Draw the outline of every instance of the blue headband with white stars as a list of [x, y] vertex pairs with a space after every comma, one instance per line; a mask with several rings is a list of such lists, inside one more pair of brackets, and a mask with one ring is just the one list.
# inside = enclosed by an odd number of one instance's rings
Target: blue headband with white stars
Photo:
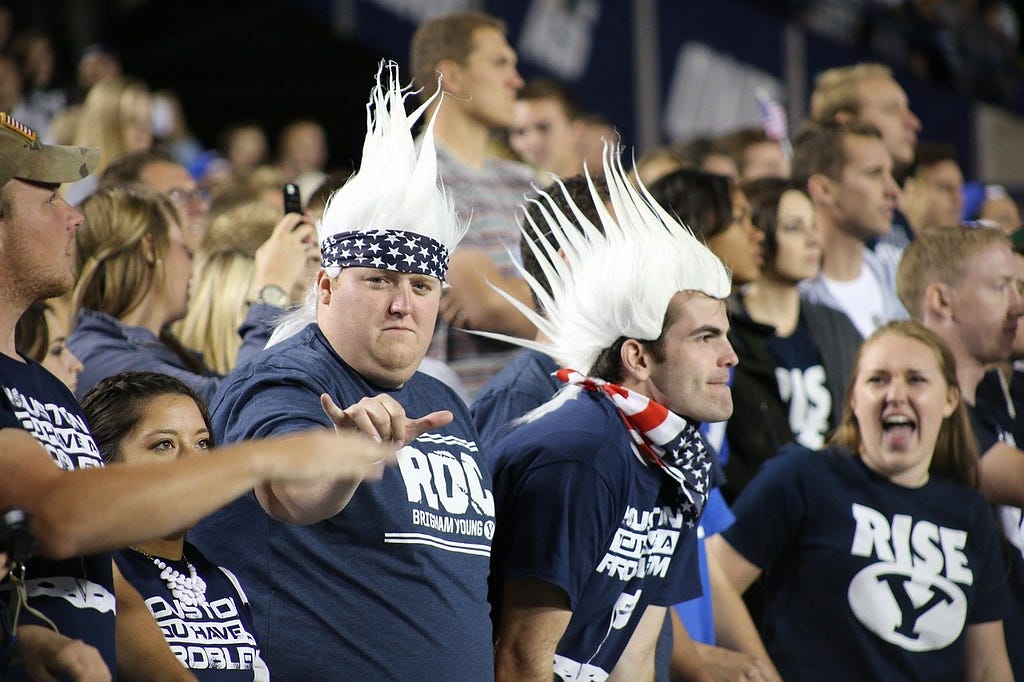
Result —
[[344, 267], [367, 267], [395, 271], [403, 273], [428, 275], [443, 281], [448, 267], [449, 251], [444, 245], [433, 239], [411, 231], [377, 229], [375, 230], [342, 232], [325, 238], [321, 246], [321, 265], [332, 277]]

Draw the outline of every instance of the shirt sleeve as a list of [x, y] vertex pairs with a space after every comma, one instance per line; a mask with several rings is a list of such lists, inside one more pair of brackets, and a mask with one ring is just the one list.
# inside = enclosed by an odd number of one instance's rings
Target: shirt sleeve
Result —
[[214, 407], [213, 421], [219, 443], [231, 443], [253, 438], [263, 438], [316, 428], [332, 428], [333, 424], [320, 405], [320, 395], [329, 390], [306, 374], [281, 369], [274, 372], [261, 371], [261, 379], [240, 378], [227, 386]]
[[[973, 568], [975, 575], [976, 597], [968, 615], [968, 623], [975, 624], [1005, 619], [1007, 605], [1014, 603], [1007, 582], [1007, 572], [1004, 567], [1003, 544], [1000, 535], [987, 506], [982, 499], [978, 499], [975, 505], [975, 527], [972, 532], [978, 539], [979, 562]], [[1011, 546], [1007, 549], [1017, 555], [1010, 559], [1020, 562], [1020, 554]]]
[[538, 406], [535, 402], [521, 392], [510, 390], [502, 392], [490, 392], [477, 398], [470, 407], [474, 423], [479, 433], [481, 446], [485, 453], [489, 453], [491, 449], [512, 430], [512, 422]]
[[273, 325], [283, 312], [280, 308], [266, 304], [253, 302], [250, 306], [246, 316], [237, 331], [241, 341], [237, 357], [236, 366], [240, 365], [263, 349], [272, 334]]
[[652, 599], [652, 605], [671, 607], [677, 603], [701, 597], [703, 593], [701, 582], [698, 548], [698, 533], [696, 527], [688, 532], [682, 537], [674, 555], [666, 579], [661, 582], [658, 590]]
[[506, 551], [502, 553], [501, 573], [504, 579], [518, 578], [539, 580], [560, 587], [568, 597], [571, 610], [575, 610], [584, 587], [604, 553], [610, 538], [618, 523], [612, 491], [592, 467], [584, 462], [566, 460], [534, 467], [524, 474], [511, 493], [506, 519], [515, 519], [504, 527]]
[[808, 451], [801, 451], [790, 454], [780, 454], [768, 460], [736, 501], [732, 510], [735, 515], [735, 522], [721, 534], [732, 547], [758, 568], [765, 569], [783, 550], [794, 542], [806, 512], [806, 506], [800, 478], [801, 467], [811, 463], [807, 457], [816, 455]]

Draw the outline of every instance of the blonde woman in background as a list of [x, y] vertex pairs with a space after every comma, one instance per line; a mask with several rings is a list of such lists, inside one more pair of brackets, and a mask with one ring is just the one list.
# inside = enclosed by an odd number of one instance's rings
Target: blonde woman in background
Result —
[[[229, 373], [235, 366], [243, 343], [255, 345], [254, 351], [261, 349], [266, 339], [251, 334], [246, 322], [250, 307], [259, 296], [265, 276], [260, 271], [266, 259], [257, 264], [261, 249], [277, 240], [287, 239], [294, 229], [299, 216], [291, 214], [281, 217], [280, 210], [259, 201], [237, 206], [215, 217], [203, 245], [203, 251], [193, 276], [191, 287], [192, 301], [188, 312], [178, 327], [179, 338], [188, 347], [201, 353], [211, 368], [221, 375]], [[305, 267], [294, 280], [293, 285], [282, 302], [286, 306], [300, 303], [311, 285], [319, 264], [319, 250], [313, 247], [311, 228], [304, 226], [309, 232], [310, 248], [304, 250]]]
[[[179, 215], [170, 200], [163, 196], [115, 187], [98, 191], [82, 204], [86, 222], [76, 233], [78, 281], [74, 295], [78, 323], [67, 344], [86, 366], [79, 379], [76, 395], [80, 397], [103, 378], [125, 371], [154, 371], [178, 377], [208, 401], [214, 394], [222, 377], [205, 363], [199, 354], [187, 350], [169, 330], [168, 325], [183, 318], [188, 310], [192, 255], [183, 238]], [[269, 331], [264, 327], [285, 303], [296, 279], [303, 274], [306, 261], [305, 245], [312, 239], [312, 226], [299, 225], [303, 217], [290, 213], [257, 255], [260, 291], [245, 320], [244, 331], [252, 351], [260, 349]]]
[[92, 175], [74, 183], [64, 185], [62, 193], [69, 203], [77, 205], [96, 189], [98, 179], [111, 163], [131, 153], [148, 150], [152, 146], [153, 138], [150, 120], [152, 99], [149, 89], [141, 80], [123, 76], [114, 76], [103, 79], [91, 88], [81, 108], [73, 144], [99, 148], [101, 152], [100, 162]]

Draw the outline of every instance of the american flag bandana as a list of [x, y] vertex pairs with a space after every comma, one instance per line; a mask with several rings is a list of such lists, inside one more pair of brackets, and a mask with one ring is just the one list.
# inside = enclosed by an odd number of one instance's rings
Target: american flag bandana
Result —
[[709, 493], [711, 460], [698, 429], [698, 424], [691, 423], [650, 398], [636, 392], [598, 378], [588, 377], [572, 369], [560, 369], [554, 373], [561, 382], [580, 386], [586, 390], [602, 393], [611, 399], [623, 420], [631, 437], [635, 455], [647, 465], [657, 467], [679, 484], [680, 506], [687, 528], [694, 528], [698, 523]]
[[428, 275], [443, 281], [448, 267], [449, 251], [444, 245], [435, 240], [411, 231], [378, 229], [363, 232], [349, 231], [336, 234], [326, 238], [321, 245], [321, 264], [324, 269], [351, 267], [368, 267], [395, 271], [403, 273]]

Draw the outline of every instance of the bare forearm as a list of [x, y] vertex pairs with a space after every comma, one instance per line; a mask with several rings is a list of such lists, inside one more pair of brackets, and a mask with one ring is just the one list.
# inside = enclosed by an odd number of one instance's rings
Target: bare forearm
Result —
[[244, 452], [229, 448], [187, 461], [64, 471], [55, 468], [49, 457], [29, 434], [13, 429], [4, 429], [0, 434], [0, 506], [19, 506], [30, 512], [41, 555], [53, 558], [62, 558], [111, 549], [169, 534], [187, 528], [204, 516], [252, 487], [260, 478], [260, 461], [249, 448]]
[[342, 511], [351, 499], [361, 482], [357, 481], [340, 481], [338, 482], [290, 483], [267, 483], [256, 488], [256, 497], [263, 509], [273, 518], [279, 521], [296, 524], [307, 525], [332, 517]]
[[54, 485], [32, 505], [33, 525], [40, 542], [41, 553], [53, 557], [69, 557], [113, 549], [163, 536], [189, 528], [205, 516], [252, 488], [259, 479], [250, 460], [234, 458], [230, 452], [220, 452], [185, 462], [159, 463], [73, 471], [54, 479]]
[[519, 646], [502, 646], [500, 642], [495, 654], [495, 682], [550, 682], [553, 677], [553, 662], [555, 647], [542, 651], [535, 648], [531, 649]]
[[703, 659], [699, 652], [704, 645], [694, 642], [690, 637], [675, 608], [669, 609], [673, 630], [673, 645], [670, 666], [670, 679], [674, 682], [709, 682], [713, 680], [703, 664]]
[[709, 561], [709, 570], [716, 639], [719, 645], [737, 651], [743, 652], [768, 662], [770, 659], [758, 632], [737, 589], [715, 563], [716, 558], [712, 557]]
[[63, 471], [57, 468], [45, 450], [26, 432], [16, 429], [0, 429], [0, 508], [15, 505], [30, 511], [41, 554], [51, 558], [64, 558], [116, 548], [161, 537], [187, 529], [208, 514], [265, 481], [360, 481], [367, 477], [379, 478], [385, 465], [395, 462], [395, 453], [357, 433], [337, 433], [323, 429], [313, 429], [284, 436], [240, 443], [216, 450], [204, 456], [174, 461]]
[[532, 338], [537, 331], [524, 315], [493, 287], [500, 289], [525, 305], [532, 308], [533, 300], [528, 284], [522, 278], [506, 276], [499, 270], [485, 252], [470, 249], [457, 251], [452, 257], [448, 274], [448, 280], [452, 288], [448, 295], [449, 301], [443, 307], [446, 319], [457, 324], [468, 324], [470, 328]]
[[505, 582], [502, 600], [502, 616], [497, 628], [497, 638], [495, 654], [496, 682], [540, 681], [549, 682], [553, 678], [554, 655], [558, 645], [569, 624], [572, 614], [568, 607], [568, 598], [564, 591], [552, 584], [530, 579], [513, 579]]
[[1024, 453], [1000, 441], [987, 450], [979, 461], [980, 483], [981, 491], [988, 501], [994, 504], [1003, 504], [1019, 507], [1024, 506]]
[[183, 682], [194, 681], [196, 677], [181, 664], [171, 651], [155, 620], [137, 590], [124, 579], [115, 565], [114, 570], [114, 582], [117, 604], [116, 637], [119, 679], [140, 682], [174, 680]]
[[109, 682], [112, 674], [98, 651], [80, 640], [73, 640], [46, 627], [35, 625], [20, 625], [17, 630], [18, 638], [15, 647], [16, 665], [21, 665], [31, 679], [47, 680], [52, 679], [68, 679], [77, 682]]

